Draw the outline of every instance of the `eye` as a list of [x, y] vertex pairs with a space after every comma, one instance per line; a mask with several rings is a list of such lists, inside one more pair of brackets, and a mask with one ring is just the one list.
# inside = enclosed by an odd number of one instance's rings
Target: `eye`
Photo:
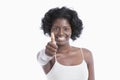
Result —
[[59, 28], [53, 28], [53, 31], [59, 31]]
[[71, 28], [69, 28], [65, 27], [64, 30], [67, 31]]

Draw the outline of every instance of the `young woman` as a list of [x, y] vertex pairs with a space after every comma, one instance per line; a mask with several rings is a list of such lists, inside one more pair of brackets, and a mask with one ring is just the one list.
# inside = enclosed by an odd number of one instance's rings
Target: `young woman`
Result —
[[44, 34], [48, 34], [52, 39], [46, 46], [46, 48], [42, 50], [38, 53], [37, 58], [41, 65], [42, 65], [45, 72], [47, 76], [48, 80], [95, 80], [94, 77], [94, 67], [92, 54], [89, 50], [85, 48], [81, 48], [75, 47], [70, 45], [69, 42], [70, 39], [75, 40], [79, 37], [80, 37], [81, 31], [82, 33], [83, 26], [82, 22], [79, 18], [76, 11], [65, 7], [61, 7], [63, 8], [53, 8], [51, 9], [47, 12], [42, 20], [42, 28], [44, 32]]

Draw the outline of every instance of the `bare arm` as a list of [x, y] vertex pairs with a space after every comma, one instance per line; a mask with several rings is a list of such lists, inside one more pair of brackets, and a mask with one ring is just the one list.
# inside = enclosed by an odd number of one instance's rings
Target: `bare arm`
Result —
[[[51, 42], [47, 42], [49, 43], [46, 45], [45, 53], [50, 56], [54, 56], [57, 51], [57, 45], [56, 45], [54, 33], [52, 31], [51, 36]], [[53, 63], [51, 63], [55, 60], [53, 59], [51, 60], [47, 63], [47, 64], [43, 66], [43, 68], [46, 74], [49, 72], [53, 65]]]
[[84, 51], [85, 60], [86, 60], [88, 68], [89, 76], [88, 75], [88, 80], [95, 80], [94, 73], [94, 63], [92, 53], [88, 50], [86, 49], [82, 50]]

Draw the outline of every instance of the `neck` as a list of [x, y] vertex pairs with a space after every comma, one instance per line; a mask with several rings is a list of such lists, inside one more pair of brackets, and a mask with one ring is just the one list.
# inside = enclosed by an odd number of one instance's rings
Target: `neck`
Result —
[[56, 52], [61, 53], [68, 52], [70, 50], [71, 46], [68, 44], [64, 45], [59, 45], [58, 47], [58, 51]]

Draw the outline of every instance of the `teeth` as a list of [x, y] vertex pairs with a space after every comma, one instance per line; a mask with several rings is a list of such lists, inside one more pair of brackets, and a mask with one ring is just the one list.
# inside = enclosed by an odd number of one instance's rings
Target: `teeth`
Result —
[[58, 40], [65, 40], [65, 37], [58, 37]]

